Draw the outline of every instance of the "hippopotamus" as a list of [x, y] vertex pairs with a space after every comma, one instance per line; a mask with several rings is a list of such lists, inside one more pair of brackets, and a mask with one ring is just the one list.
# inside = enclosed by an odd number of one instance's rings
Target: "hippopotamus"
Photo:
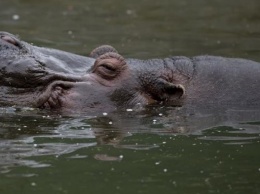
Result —
[[259, 88], [260, 78], [260, 63], [245, 59], [220, 57], [216, 56], [197, 56], [193, 57], [177, 56], [168, 57], [163, 59], [150, 59], [146, 60], [134, 59], [126, 59], [118, 53], [116, 49], [111, 46], [106, 45], [96, 48], [87, 56], [82, 56], [59, 50], [34, 46], [23, 41], [8, 32], [0, 32], [0, 106], [7, 106], [30, 107], [68, 112], [84, 112], [91, 113], [99, 111], [108, 112], [123, 108], [130, 109], [136, 107], [154, 105], [177, 107], [197, 107], [201, 106], [210, 107], [222, 106], [223, 107], [260, 106], [260, 92]]

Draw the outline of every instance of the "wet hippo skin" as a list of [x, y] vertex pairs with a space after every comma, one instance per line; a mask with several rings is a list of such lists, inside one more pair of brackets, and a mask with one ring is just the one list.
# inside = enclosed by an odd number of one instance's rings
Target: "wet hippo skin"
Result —
[[160, 59], [141, 60], [135, 59], [124, 59], [112, 46], [102, 46], [95, 49], [91, 52], [89, 57], [82, 56], [58, 50], [33, 46], [6, 32], [0, 32], [0, 106], [22, 106], [71, 112], [83, 112], [112, 111], [119, 108], [132, 108], [136, 106], [144, 106], [152, 104], [159, 104], [163, 106], [183, 106], [189, 107], [210, 106], [236, 107], [249, 106], [260, 107], [260, 94], [259, 90], [260, 76], [260, 64], [251, 60], [210, 56], [199, 56], [190, 58], [181, 56], [177, 56]]

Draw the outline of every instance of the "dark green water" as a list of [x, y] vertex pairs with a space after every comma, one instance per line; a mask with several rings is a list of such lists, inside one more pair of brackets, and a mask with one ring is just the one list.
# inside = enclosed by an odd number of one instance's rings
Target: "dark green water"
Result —
[[[208, 110], [185, 115], [175, 108], [150, 107], [140, 112], [125, 111], [106, 115], [99, 113], [94, 117], [83, 115], [62, 116], [47, 112], [26, 108], [22, 109], [0, 108], [0, 194], [45, 194], [122, 193], [186, 193], [213, 193], [260, 194], [260, 110], [250, 108], [233, 110]], [[204, 54], [247, 58], [260, 61], [260, 0], [193, 0], [165, 0], [161, 1], [135, 0], [88, 1], [80, 0], [47, 0], [43, 1], [27, 0], [0, 0], [0, 30], [17, 34], [24, 40], [36, 45], [56, 48], [85, 55], [98, 45], [110, 44], [117, 48], [123, 56], [140, 58], [163, 57], [174, 55], [190, 56]]]

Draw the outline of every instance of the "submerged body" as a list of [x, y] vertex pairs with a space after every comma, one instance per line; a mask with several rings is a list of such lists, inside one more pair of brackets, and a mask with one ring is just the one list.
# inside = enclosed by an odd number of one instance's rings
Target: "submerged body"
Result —
[[0, 106], [26, 106], [47, 109], [53, 109], [68, 112], [83, 112], [112, 111], [119, 108], [132, 108], [138, 105], [144, 106], [152, 104], [159, 104], [170, 106], [202, 107], [207, 106], [214, 107], [218, 106], [229, 107], [236, 107], [249, 106], [260, 107], [260, 92], [258, 88], [260, 81], [260, 63], [248, 60], [208, 56], [200, 56], [191, 58], [183, 57], [171, 57], [163, 59], [140, 60], [136, 59], [124, 59], [114, 48], [107, 46], [97, 48], [87, 57], [53, 49], [36, 47], [19, 40], [15, 36], [5, 32], [0, 32]]

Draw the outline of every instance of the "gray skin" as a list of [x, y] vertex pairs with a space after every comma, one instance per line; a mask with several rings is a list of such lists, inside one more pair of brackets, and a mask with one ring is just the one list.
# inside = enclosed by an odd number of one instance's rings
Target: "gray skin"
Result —
[[13, 35], [5, 32], [0, 32], [0, 106], [22, 106], [56, 110], [64, 112], [84, 112], [91, 113], [112, 111], [121, 108], [132, 108], [154, 104], [169, 106], [215, 107], [219, 106], [228, 107], [255, 106], [260, 107], [260, 93], [258, 89], [260, 81], [260, 64], [249, 60], [207, 56], [200, 56], [191, 58], [183, 57], [171, 57], [163, 59], [140, 60], [136, 59], [124, 59], [112, 46], [101, 46], [92, 51], [89, 58], [58, 50], [36, 47], [20, 40]]

